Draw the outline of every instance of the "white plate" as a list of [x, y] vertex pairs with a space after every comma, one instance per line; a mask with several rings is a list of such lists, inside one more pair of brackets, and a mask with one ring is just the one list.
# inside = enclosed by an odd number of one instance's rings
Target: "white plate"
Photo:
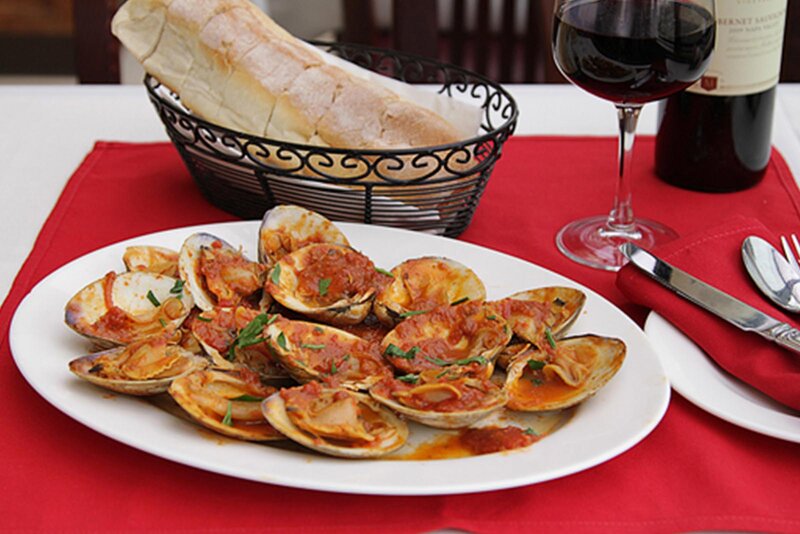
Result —
[[582, 289], [588, 295], [585, 309], [570, 333], [590, 332], [624, 339], [629, 353], [618, 375], [594, 397], [583, 404], [565, 426], [525, 450], [460, 459], [417, 461], [381, 460], [351, 461], [229, 440], [221, 442], [199, 434], [198, 427], [134, 398], [110, 395], [72, 376], [66, 367], [69, 360], [86, 351], [86, 342], [63, 324], [63, 306], [80, 288], [111, 270], [122, 270], [121, 256], [126, 245], [147, 244], [178, 248], [191, 232], [206, 231], [242, 247], [253, 258], [258, 222], [236, 222], [173, 230], [145, 236], [103, 248], [71, 262], [42, 280], [20, 304], [10, 328], [10, 344], [17, 366], [36, 391], [63, 412], [100, 433], [149, 453], [191, 466], [244, 479], [301, 488], [352, 493], [400, 495], [454, 494], [500, 489], [541, 482], [581, 471], [617, 456], [643, 439], [660, 421], [669, 402], [669, 385], [658, 358], [644, 333], [626, 315], [597, 294], [561, 276], [511, 256], [455, 240], [383, 227], [338, 223], [355, 247], [368, 255], [381, 267], [389, 268], [408, 258], [429, 255], [447, 256], [468, 265], [485, 281], [489, 298], [499, 298], [520, 290], [547, 285], [566, 285]]
[[645, 331], [658, 352], [673, 388], [692, 403], [724, 420], [744, 428], [773, 437], [800, 443], [800, 414], [766, 396], [723, 370], [697, 345], [663, 317], [654, 312], [649, 315], [645, 324]]

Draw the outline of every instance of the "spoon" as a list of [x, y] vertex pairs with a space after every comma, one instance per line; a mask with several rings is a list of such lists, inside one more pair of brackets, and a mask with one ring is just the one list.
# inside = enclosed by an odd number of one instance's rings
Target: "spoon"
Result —
[[764, 295], [777, 305], [789, 311], [800, 313], [800, 273], [795, 270], [781, 254], [778, 250], [763, 239], [755, 236], [748, 236], [742, 244], [742, 255], [745, 267], [751, 278]]

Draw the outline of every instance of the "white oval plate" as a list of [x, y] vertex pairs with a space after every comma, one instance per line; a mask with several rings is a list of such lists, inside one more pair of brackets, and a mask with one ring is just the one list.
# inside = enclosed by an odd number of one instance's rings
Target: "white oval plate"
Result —
[[689, 338], [656, 312], [649, 314], [645, 324], [645, 331], [658, 352], [673, 388], [688, 400], [699, 407], [724, 420], [755, 432], [790, 441], [800, 443], [800, 414], [775, 401], [724, 371]]
[[67, 369], [68, 361], [86, 351], [86, 342], [63, 324], [64, 305], [77, 290], [109, 271], [123, 269], [121, 258], [125, 247], [134, 244], [158, 245], [178, 249], [187, 235], [202, 230], [244, 247], [245, 253], [255, 258], [258, 223], [249, 221], [191, 227], [147, 235], [103, 248], [70, 262], [41, 281], [20, 304], [10, 327], [10, 344], [17, 366], [34, 389], [57, 408], [85, 425], [113, 439], [161, 457], [206, 470], [245, 479], [307, 489], [366, 494], [405, 495], [455, 494], [501, 489], [536, 483], [575, 473], [615, 457], [642, 440], [660, 422], [669, 402], [670, 387], [658, 358], [643, 331], [620, 310], [594, 292], [566, 278], [522, 260], [461, 241], [384, 227], [337, 223], [355, 247], [370, 256], [378, 267], [390, 268], [408, 258], [429, 255], [447, 256], [471, 267], [486, 284], [489, 298], [499, 298], [521, 290], [548, 285], [565, 285], [579, 288], [587, 294], [585, 309], [570, 333], [592, 333], [621, 338], [628, 346], [628, 355], [619, 373], [596, 396], [585, 402], [562, 428], [526, 449], [461, 459], [426, 461], [374, 460], [351, 461], [232, 440], [221, 442], [201, 436], [196, 426], [137, 399], [110, 395], [74, 377]]

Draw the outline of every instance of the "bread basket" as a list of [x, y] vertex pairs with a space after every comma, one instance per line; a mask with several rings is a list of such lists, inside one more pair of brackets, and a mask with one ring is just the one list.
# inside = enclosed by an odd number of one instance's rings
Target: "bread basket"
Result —
[[482, 108], [481, 128], [476, 136], [454, 144], [402, 150], [351, 150], [297, 144], [257, 137], [218, 126], [195, 116], [183, 106], [177, 96], [151, 76], [146, 76], [145, 85], [151, 101], [202, 194], [215, 206], [245, 219], [260, 219], [266, 210], [277, 204], [297, 204], [315, 210], [333, 220], [392, 226], [454, 237], [460, 235], [469, 224], [505, 142], [514, 130], [518, 115], [516, 102], [499, 84], [463, 68], [416, 56], [361, 45], [313, 42], [316, 46], [367, 69], [405, 82], [427, 84], [442, 94], [478, 105]]

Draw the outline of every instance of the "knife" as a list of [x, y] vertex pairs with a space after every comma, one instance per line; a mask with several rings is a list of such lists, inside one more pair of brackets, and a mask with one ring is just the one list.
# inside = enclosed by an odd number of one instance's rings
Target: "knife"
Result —
[[623, 254], [636, 266], [658, 282], [680, 295], [739, 328], [746, 331], [754, 332], [788, 349], [800, 353], [800, 331], [721, 291], [656, 257], [647, 251], [630, 242], [619, 247]]

